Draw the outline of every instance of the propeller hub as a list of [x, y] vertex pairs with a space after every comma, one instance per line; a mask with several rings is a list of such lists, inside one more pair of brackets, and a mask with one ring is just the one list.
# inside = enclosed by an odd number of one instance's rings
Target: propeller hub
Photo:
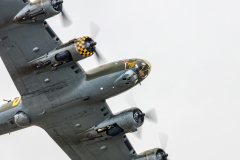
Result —
[[141, 118], [145, 116], [145, 113], [140, 113], [139, 116], [139, 118]]
[[52, 6], [56, 7], [57, 6], [62, 4], [63, 2], [63, 0], [52, 0]]
[[96, 45], [98, 43], [93, 41], [91, 42], [90, 43], [91, 48], [92, 47]]
[[167, 153], [163, 153], [163, 158], [167, 159], [166, 158], [168, 157], [168, 154]]
[[157, 160], [167, 160], [168, 154], [163, 151], [164, 150], [159, 150], [156, 155]]
[[163, 158], [161, 153], [158, 153], [157, 156], [157, 160], [162, 160]]
[[87, 36], [83, 37], [78, 39], [77, 38], [75, 42], [76, 46], [76, 50], [84, 57], [88, 57], [93, 55], [96, 51], [96, 46], [94, 45], [98, 44], [92, 40], [93, 39]]
[[143, 124], [144, 120], [145, 113], [142, 113], [142, 111], [138, 109], [136, 109], [135, 111], [134, 109], [133, 116], [134, 119], [138, 124], [140, 126]]

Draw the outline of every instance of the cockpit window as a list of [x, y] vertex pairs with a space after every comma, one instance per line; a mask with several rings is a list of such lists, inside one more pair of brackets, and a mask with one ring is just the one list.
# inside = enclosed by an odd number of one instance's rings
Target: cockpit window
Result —
[[141, 60], [137, 60], [139, 61], [136, 61], [135, 68], [139, 76], [139, 77], [144, 78], [146, 78], [150, 72], [151, 71], [151, 67], [149, 62]]

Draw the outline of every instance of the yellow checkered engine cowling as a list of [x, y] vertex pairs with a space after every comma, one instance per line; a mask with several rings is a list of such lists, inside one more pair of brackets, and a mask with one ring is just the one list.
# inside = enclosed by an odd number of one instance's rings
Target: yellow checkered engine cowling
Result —
[[92, 38], [88, 37], [89, 36], [86, 36], [82, 37], [78, 39], [76, 39], [75, 43], [77, 52], [78, 52], [84, 57], [88, 57], [93, 55], [94, 53], [94, 51], [96, 47], [95, 45], [94, 48], [90, 47], [88, 47], [87, 48], [86, 43], [93, 41]]

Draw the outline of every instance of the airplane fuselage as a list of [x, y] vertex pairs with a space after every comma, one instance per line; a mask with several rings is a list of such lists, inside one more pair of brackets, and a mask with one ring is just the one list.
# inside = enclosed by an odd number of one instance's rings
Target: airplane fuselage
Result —
[[[90, 105], [93, 104], [104, 102], [105, 100], [121, 93], [135, 86], [143, 80], [137, 73], [135, 66], [137, 59], [130, 59], [126, 65], [126, 60], [113, 62], [91, 70], [85, 73], [81, 72], [81, 78], [64, 86], [59, 87], [41, 94], [24, 96], [20, 98], [16, 98], [15, 100], [3, 105], [0, 109], [0, 135], [10, 133], [33, 125], [47, 128], [64, 121], [69, 122], [75, 116], [81, 115], [83, 118], [81, 124], [81, 131], [88, 129], [87, 127], [91, 122], [91, 118], [97, 119], [99, 117], [91, 117], [91, 113], [96, 111], [96, 108]], [[30, 120], [30, 124], [26, 124], [25, 126], [18, 126], [15, 122], [14, 116], [20, 112], [26, 113]], [[111, 113], [107, 111], [102, 113], [105, 116]], [[93, 123], [92, 122], [92, 126], [98, 125]], [[87, 124], [85, 128], [85, 123]]]

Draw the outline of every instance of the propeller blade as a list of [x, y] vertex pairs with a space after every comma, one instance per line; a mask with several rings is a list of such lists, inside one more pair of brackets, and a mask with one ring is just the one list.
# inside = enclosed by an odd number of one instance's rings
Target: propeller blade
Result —
[[131, 91], [125, 98], [125, 101], [132, 107], [137, 107], [134, 97]]
[[155, 123], [159, 122], [158, 121], [158, 120], [155, 108], [154, 108], [144, 113], [146, 114], [145, 117], [146, 118], [151, 121]]
[[70, 26], [72, 23], [69, 17], [65, 11], [63, 9], [61, 13], [63, 27], [65, 28]]
[[[151, 121], [155, 123], [159, 122], [158, 121], [157, 114], [156, 115], [156, 111], [154, 108], [146, 112], [145, 113], [145, 117], [146, 119]], [[134, 97], [131, 91], [125, 98], [125, 101], [132, 107], [137, 107]]]
[[166, 150], [168, 139], [168, 135], [164, 133], [160, 132], [158, 133], [161, 146], [164, 151]]
[[143, 131], [143, 127], [139, 127], [136, 132], [133, 132], [133, 135], [139, 139], [142, 139]]
[[100, 27], [95, 23], [91, 21], [90, 20], [90, 25], [91, 37], [94, 41], [95, 40], [100, 30]]
[[97, 58], [98, 63], [101, 64], [106, 63], [106, 60], [105, 59], [102, 55], [98, 49], [95, 49], [95, 53]]

